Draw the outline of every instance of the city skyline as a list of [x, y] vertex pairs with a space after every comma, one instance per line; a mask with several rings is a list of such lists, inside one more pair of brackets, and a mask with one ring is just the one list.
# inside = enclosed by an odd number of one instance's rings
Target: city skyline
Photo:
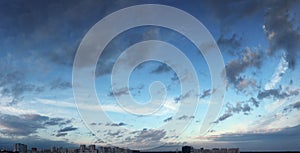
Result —
[[61, 146], [57, 147], [56, 146], [52, 146], [49, 148], [37, 148], [33, 146], [30, 148], [25, 144], [19, 143], [17, 143], [13, 145], [13, 149], [6, 149], [2, 148], [0, 153], [135, 153], [146, 152], [153, 153], [153, 152], [157, 153], [161, 152], [168, 153], [199, 153], [238, 153], [240, 152], [239, 148], [213, 148], [209, 149], [205, 148], [195, 148], [192, 146], [178, 146], [175, 151], [168, 151], [170, 150], [165, 151], [161, 150], [157, 151], [151, 150], [131, 150], [128, 148], [122, 148], [115, 146], [97, 146], [93, 144], [86, 146], [85, 144], [81, 144], [79, 147], [65, 148]]
[[[172, 150], [178, 146], [188, 145], [198, 147], [211, 148], [215, 147], [238, 148], [242, 151], [300, 151], [300, 132], [300, 48], [300, 2], [296, 0], [268, 0], [264, 1], [252, 0], [239, 1], [231, 0], [226, 2], [215, 0], [192, 1], [144, 0], [125, 1], [121, 0], [79, 1], [40, 1], [36, 0], [18, 1], [2, 0], [0, 6], [0, 148], [19, 142], [40, 148], [54, 146], [77, 146], [81, 144], [110, 145], [133, 149], [141, 148], [150, 149], [162, 146], [161, 149]], [[148, 16], [153, 22], [176, 21], [173, 28], [151, 24], [130, 28], [116, 35], [106, 46], [96, 46], [106, 40], [106, 36], [123, 25], [129, 25], [143, 19]], [[100, 25], [105, 25], [113, 15], [117, 16], [116, 11], [142, 8], [143, 4], [150, 4], [145, 7], [164, 7], [151, 13], [146, 9], [134, 13], [127, 18], [118, 18], [109, 26], [99, 30]], [[103, 47], [103, 51], [95, 65], [95, 70], [90, 64], [95, 57], [90, 51], [93, 47], [98, 49]], [[195, 27], [188, 17], [175, 16], [165, 9], [177, 11], [198, 21], [203, 27]], [[160, 55], [161, 61], [149, 60], [137, 65], [135, 57], [146, 58]], [[203, 42], [199, 46], [189, 38], [200, 38], [211, 35], [213, 41]], [[123, 81], [128, 71], [134, 65], [127, 82]], [[85, 86], [93, 84], [93, 91], [85, 90]], [[74, 74], [91, 77], [96, 80], [81, 78]], [[215, 49], [220, 50], [220, 54], [209, 55]], [[133, 105], [128, 97], [133, 98], [137, 105]], [[212, 97], [215, 95], [221, 95], [217, 101]], [[215, 80], [224, 84], [213, 85]], [[178, 32], [176, 28], [182, 28], [185, 32]], [[204, 133], [200, 133], [201, 127], [205, 127]], [[193, 32], [202, 31], [203, 36]], [[88, 50], [79, 54], [80, 49]], [[98, 34], [103, 36], [96, 40]], [[219, 56], [224, 61], [219, 61]], [[222, 88], [225, 92], [222, 96]], [[214, 110], [213, 114], [208, 110]]]

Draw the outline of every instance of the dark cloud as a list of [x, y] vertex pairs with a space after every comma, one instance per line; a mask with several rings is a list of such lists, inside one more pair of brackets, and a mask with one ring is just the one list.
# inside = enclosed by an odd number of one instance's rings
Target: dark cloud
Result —
[[294, 109], [295, 109], [299, 110], [300, 108], [300, 101], [297, 102], [292, 105]]
[[115, 92], [111, 92], [113, 91], [109, 92], [108, 96], [112, 97], [117, 96], [117, 97], [123, 95], [129, 94], [129, 90], [131, 90], [126, 87], [123, 88], [115, 90]]
[[[23, 99], [23, 94], [27, 92], [38, 92], [42, 91], [42, 87], [41, 87], [28, 83], [25, 82], [26, 77], [25, 73], [19, 70], [15, 70], [3, 69], [2, 70], [0, 66], [0, 92], [2, 96], [8, 96], [13, 98], [11, 102], [10, 101], [9, 105], [17, 104], [16, 103]], [[1, 60], [0, 63], [1, 65]]]
[[97, 125], [101, 125], [101, 123], [98, 124], [94, 122], [93, 122], [89, 124], [93, 126]]
[[59, 126], [65, 125], [71, 123], [71, 120], [66, 120], [62, 118], [49, 118], [49, 120], [45, 122], [45, 125], [61, 125]]
[[168, 119], [167, 117], [164, 121], [164, 122], [168, 122], [172, 120], [174, 118], [170, 117]]
[[276, 99], [283, 99], [291, 96], [295, 96], [299, 95], [299, 89], [291, 90], [281, 91], [283, 90], [279, 87], [278, 89], [274, 89], [266, 90], [259, 92], [257, 96], [258, 99], [271, 98], [269, 97]]
[[173, 69], [172, 68], [165, 64], [159, 64], [155, 69], [150, 72], [152, 73], [157, 74], [166, 73], [164, 72], [169, 72]]
[[228, 103], [226, 105], [225, 113], [222, 115], [215, 121], [212, 123], [218, 123], [225, 120], [230, 117], [234, 115], [235, 114], [244, 113], [244, 115], [248, 115], [253, 109], [252, 107], [259, 107], [259, 101], [258, 101], [254, 98], [252, 97], [248, 100], [247, 100], [239, 102], [236, 103], [234, 107], [232, 104]]
[[229, 112], [228, 112], [224, 114], [219, 117], [214, 123], [218, 123], [225, 120], [226, 119], [232, 116], [233, 114]]
[[255, 98], [251, 97], [249, 100], [251, 103], [252, 101], [252, 103], [255, 107], [259, 107], [259, 100], [258, 102]]
[[68, 126], [68, 127], [63, 128], [57, 131], [60, 133], [74, 131], [78, 129], [78, 128], [72, 126]]
[[116, 126], [114, 127], [120, 126], [124, 126], [128, 124], [121, 122], [119, 123], [113, 123], [109, 124], [111, 123], [106, 123], [105, 126]]
[[293, 84], [293, 80], [290, 80], [289, 84], [292, 85]]
[[57, 132], [56, 137], [62, 137], [67, 135], [67, 133], [58, 133]]
[[300, 43], [300, 35], [299, 30], [295, 27], [299, 26], [299, 23], [296, 23], [294, 19], [292, 19], [296, 17], [291, 14], [291, 10], [294, 5], [296, 5], [297, 1], [290, 0], [288, 1], [273, 1], [270, 3], [268, 3], [268, 8], [266, 11], [264, 18], [264, 29], [268, 38], [269, 42], [269, 49], [268, 53], [271, 55], [277, 52], [282, 50], [285, 51], [286, 55], [286, 60], [288, 61], [289, 67], [289, 68], [294, 69], [294, 68], [296, 64], [297, 60], [296, 60], [299, 55], [300, 46], [299, 41]]
[[[227, 134], [223, 134], [214, 138], [213, 140], [217, 142], [219, 141], [221, 142], [225, 142], [232, 145], [233, 144], [237, 145], [242, 150], [250, 150], [254, 151], [271, 150], [284, 151], [288, 150], [291, 151], [295, 150], [296, 151], [300, 149], [300, 145], [299, 147], [298, 143], [300, 140], [300, 135], [299, 133], [300, 127], [298, 124], [297, 126], [284, 128], [278, 131], [278, 130], [258, 132], [240, 133]], [[254, 148], [251, 146], [255, 146]]]
[[71, 82], [66, 81], [62, 81], [64, 80], [58, 78], [58, 79], [53, 80], [50, 84], [50, 89], [53, 90], [58, 89], [63, 90], [71, 88], [72, 86]]
[[300, 110], [300, 101], [299, 101], [297, 102], [296, 102], [287, 106], [283, 109], [283, 112], [290, 112], [294, 110]]
[[252, 16], [253, 15], [259, 12], [263, 7], [264, 2], [256, 0], [246, 1], [231, 0], [227, 1], [217, 0], [208, 0], [206, 1], [205, 2], [207, 11], [216, 19], [220, 22], [221, 27], [221, 31], [222, 33], [226, 33], [232, 24], [246, 17]]
[[188, 91], [190, 92], [187, 92], [183, 95], [178, 96], [180, 97], [175, 97], [174, 100], [177, 104], [178, 102], [191, 96], [192, 96], [191, 93], [193, 91]]
[[226, 70], [226, 75], [229, 83], [230, 83], [236, 86], [239, 85], [240, 82], [244, 80], [240, 75], [243, 72], [248, 68], [253, 67], [260, 68], [262, 63], [262, 56], [261, 52], [255, 52], [250, 50], [250, 48], [246, 48], [243, 52], [241, 57], [235, 60], [230, 61], [226, 66], [225, 68]]
[[56, 135], [54, 136], [59, 137], [63, 137], [67, 135], [69, 133], [67, 132], [76, 131], [78, 128], [71, 126], [67, 126], [69, 127], [65, 127], [63, 128], [58, 130]]
[[205, 90], [204, 90], [200, 97], [200, 98], [204, 98], [209, 96], [215, 92], [216, 90], [217, 89], [213, 89], [212, 91], [209, 89]]
[[175, 97], [174, 99], [175, 103], [178, 103], [180, 101], [181, 97], [179, 96], [180, 97]]
[[181, 120], [185, 120], [194, 119], [195, 117], [196, 116], [191, 116], [183, 115], [179, 117], [176, 119]]
[[163, 143], [161, 141], [166, 135], [166, 131], [162, 130], [146, 129], [144, 129], [140, 131], [135, 131], [134, 133], [135, 135], [131, 137], [128, 137], [124, 140], [128, 142], [129, 141], [134, 143], [138, 143], [145, 146], [146, 148], [147, 144], [149, 146], [153, 144], [159, 144]]
[[217, 43], [221, 50], [223, 50], [227, 51], [232, 54], [241, 47], [242, 39], [243, 38], [238, 37], [237, 34], [234, 34], [230, 37], [226, 37], [223, 35], [221, 35], [217, 41]]
[[98, 144], [99, 143], [104, 143], [106, 142], [101, 139], [97, 139], [94, 143]]
[[0, 123], [2, 127], [2, 129], [0, 129], [0, 133], [1, 133], [8, 136], [28, 136], [37, 132], [38, 129], [43, 129], [48, 127], [46, 126], [62, 125], [66, 124], [70, 121], [58, 118], [50, 118], [46, 116], [42, 116], [37, 114], [26, 114], [18, 116], [5, 114], [0, 114]]
[[[98, 61], [96, 71], [96, 75], [97, 77], [102, 76], [107, 74], [111, 74], [112, 68], [119, 55], [126, 49], [130, 46], [134, 45], [136, 43], [147, 40], [151, 40], [156, 39], [160, 37], [160, 32], [159, 28], [152, 26], [148, 26], [150, 27], [137, 27], [133, 29], [129, 30], [122, 34], [120, 34], [117, 38], [112, 40], [106, 47], [102, 53], [101, 56]], [[159, 67], [154, 70], [153, 69], [153, 73], [161, 73], [165, 70], [164, 66], [161, 67], [157, 66]], [[126, 64], [131, 65], [133, 59], [129, 58], [127, 59], [126, 60]], [[136, 67], [138, 69], [143, 68], [144, 64], [140, 64], [140, 65]], [[139, 30], [139, 33], [135, 32]], [[145, 55], [140, 55], [143, 56], [147, 56]]]
[[135, 87], [131, 87], [129, 88], [125, 87], [118, 89], [115, 90], [115, 92], [110, 91], [108, 94], [108, 96], [112, 97], [116, 96], [120, 96], [129, 94], [130, 91], [132, 95], [136, 95], [140, 94], [142, 89], [144, 89], [145, 85], [144, 87], [144, 84], [139, 84], [139, 85]]
[[107, 134], [108, 136], [115, 137], [120, 135], [121, 134], [123, 133], [119, 130], [115, 132], [109, 131]]
[[[1, 28], [7, 29], [4, 35], [7, 38], [11, 38], [6, 43], [17, 45], [18, 50], [14, 52], [22, 52], [25, 50], [38, 50], [37, 55], [38, 57], [42, 57], [43, 59], [59, 65], [64, 65], [71, 66], [78, 46], [81, 39], [90, 27], [106, 15], [111, 12], [125, 6], [130, 5], [130, 3], [119, 3], [108, 1], [93, 1], [85, 2], [76, 0], [71, 2], [63, 1], [54, 1], [27, 3], [19, 1], [15, 1], [8, 3], [1, 3], [0, 8], [2, 11], [0, 17], [5, 18], [5, 22], [1, 22]], [[49, 42], [57, 45], [55, 46], [49, 45]]]

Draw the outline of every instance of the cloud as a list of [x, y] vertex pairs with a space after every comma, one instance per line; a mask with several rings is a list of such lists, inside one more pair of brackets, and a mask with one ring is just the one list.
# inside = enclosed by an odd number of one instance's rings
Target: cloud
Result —
[[132, 132], [133, 136], [130, 136], [125, 139], [126, 142], [131, 142], [133, 146], [134, 147], [138, 147], [138, 148], [142, 147], [146, 148], [152, 147], [150, 146], [160, 145], [163, 143], [162, 140], [166, 135], [166, 131], [162, 130], [148, 129], [144, 129], [140, 131], [136, 131]]
[[294, 109], [295, 109], [299, 110], [300, 108], [300, 101], [297, 102], [292, 105]]
[[277, 67], [273, 75], [272, 76], [271, 80], [265, 85], [265, 90], [269, 90], [274, 88], [278, 82], [280, 82], [281, 79], [284, 74], [288, 68], [288, 63], [285, 58], [286, 58], [285, 54], [283, 57], [282, 55], [280, 62]]
[[292, 19], [296, 17], [291, 14], [292, 12], [291, 10], [293, 6], [298, 2], [296, 1], [273, 1], [270, 3], [268, 3], [268, 8], [264, 16], [264, 24], [263, 29], [264, 29], [269, 42], [269, 49], [268, 54], [272, 55], [276, 52], [281, 51], [283, 50], [286, 54], [286, 59], [288, 63], [289, 68], [294, 69], [296, 64], [296, 60], [299, 55], [300, 46], [299, 41], [300, 43], [300, 35], [298, 29], [294, 28], [298, 26], [294, 19]]
[[119, 123], [106, 123], [105, 127], [106, 126], [113, 126], [115, 127], [120, 126], [124, 126], [128, 124], [121, 122]]
[[[160, 37], [160, 29], [156, 27], [144, 27], [146, 28], [139, 27], [141, 28], [136, 28], [134, 29], [141, 32], [137, 33], [131, 30], [127, 32], [120, 35], [110, 43], [108, 44], [102, 53], [98, 61], [96, 71], [96, 76], [99, 77], [111, 73], [116, 60], [117, 60], [118, 56], [120, 56], [122, 52], [130, 46], [134, 45], [136, 43], [147, 40], [151, 40], [156, 39]], [[167, 69], [164, 65], [160, 67], [160, 65], [155, 69], [154, 69], [152, 73], [161, 73]], [[131, 57], [127, 57], [125, 63], [129, 66], [133, 66], [134, 60], [135, 59]], [[139, 56], [147, 56], [150, 52], [146, 53], [146, 52], [141, 53]], [[142, 68], [142, 65], [140, 65], [136, 68]], [[127, 39], [130, 38], [132, 39]]]
[[123, 133], [119, 130], [115, 132], [112, 132], [110, 131], [106, 134], [112, 137], [115, 137], [120, 135], [121, 134]]
[[129, 90], [131, 90], [126, 87], [122, 87], [124, 88], [116, 89], [115, 92], [111, 92], [113, 91], [109, 92], [108, 96], [112, 97], [116, 96], [119, 97], [120, 96], [129, 94]]
[[299, 95], [299, 89], [290, 90], [282, 91], [281, 87], [277, 88], [279, 89], [275, 89], [265, 90], [258, 93], [257, 98], [261, 100], [262, 99], [272, 97], [270, 98], [279, 99], [283, 99], [288, 97], [295, 96]]
[[240, 76], [240, 74], [246, 70], [248, 68], [253, 67], [260, 68], [262, 63], [262, 56], [261, 52], [256, 52], [249, 50], [251, 49], [247, 47], [242, 54], [242, 57], [235, 60], [230, 61], [226, 66], [225, 68], [226, 70], [226, 75], [229, 83], [230, 83], [236, 86], [240, 84], [241, 80], [242, 82], [243, 80]]
[[283, 111], [286, 112], [291, 112], [293, 110], [300, 110], [300, 101], [299, 101], [297, 102], [296, 102], [285, 107]]
[[174, 100], [176, 103], [180, 102], [180, 101], [190, 97], [191, 95], [192, 97], [192, 91], [189, 91], [187, 92], [183, 95], [178, 96], [180, 97], [175, 97]]
[[229, 112], [228, 112], [224, 114], [219, 117], [214, 123], [218, 123], [225, 120], [226, 119], [232, 116], [233, 114]]
[[152, 73], [157, 74], [166, 73], [164, 72], [169, 72], [173, 69], [166, 64], [159, 64], [155, 69], [150, 72]]
[[58, 130], [56, 135], [54, 136], [59, 137], [63, 137], [67, 135], [68, 133], [69, 132], [78, 130], [78, 128], [71, 126], [67, 126], [69, 127], [65, 127], [63, 128]]
[[58, 133], [54, 136], [58, 137], [62, 137], [67, 135], [67, 133]]
[[106, 142], [101, 139], [97, 139], [94, 143], [97, 144], [101, 144]]
[[250, 99], [244, 101], [238, 102], [237, 102], [234, 107], [232, 104], [228, 103], [226, 105], [225, 113], [222, 115], [215, 121], [212, 123], [218, 123], [225, 120], [230, 117], [234, 115], [235, 114], [244, 113], [244, 115], [247, 115], [254, 109], [250, 106], [259, 107], [259, 103], [255, 98], [251, 97]]
[[194, 119], [195, 117], [196, 116], [191, 116], [183, 115], [179, 117], [176, 119], [181, 120], [185, 120]]
[[[27, 3], [15, 1], [16, 2], [6, 3], [1, 5], [1, 18], [7, 17], [3, 25], [7, 30], [6, 35], [8, 39], [7, 44], [11, 45], [13, 44], [17, 46], [15, 52], [22, 52], [25, 50], [39, 50], [36, 55], [40, 58], [43, 58], [45, 61], [64, 66], [71, 66], [78, 46], [81, 39], [89, 28], [108, 13], [114, 10], [114, 9], [129, 5], [131, 3], [121, 3], [106, 1], [97, 2], [95, 1], [85, 2], [76, 0], [71, 2], [58, 2], [50, 1], [46, 3]], [[40, 44], [47, 44], [46, 48], [45, 46]], [[50, 44], [57, 44], [54, 46], [48, 44]]]
[[57, 131], [60, 132], [58, 133], [65, 132], [74, 131], [78, 129], [78, 128], [72, 126], [68, 126], [68, 127], [63, 128]]
[[174, 118], [171, 117], [169, 117], [165, 119], [164, 122], [168, 122], [172, 120]]
[[259, 107], [259, 100], [258, 102], [255, 98], [251, 97], [249, 100], [251, 103], [252, 101], [252, 103], [255, 107]]
[[[300, 127], [299, 125], [294, 127], [289, 127], [277, 130], [260, 132], [235, 133], [223, 134], [219, 135], [214, 138], [213, 137], [213, 141], [220, 142], [225, 142], [229, 145], [234, 145], [238, 146], [241, 150], [264, 151], [272, 151], [270, 150], [284, 151], [288, 150], [291, 151], [296, 151], [300, 149], [300, 145], [299, 147], [298, 143], [300, 140], [300, 135], [299, 133]], [[254, 148], [252, 147], [255, 146]]]
[[243, 18], [248, 17], [254, 15], [260, 11], [263, 7], [263, 2], [257, 0], [245, 1], [240, 1], [232, 0], [224, 2], [220, 0], [206, 0], [204, 4], [208, 7], [205, 7], [210, 9], [206, 10], [216, 19], [221, 23], [218, 24], [222, 25], [221, 27], [221, 31], [222, 33], [226, 33], [232, 24], [242, 19]]
[[238, 84], [237, 83], [236, 88], [240, 91], [250, 91], [246, 89], [250, 89], [248, 88], [250, 87], [254, 89], [257, 88], [257, 84], [255, 80], [253, 79], [247, 79], [243, 78], [245, 79], [240, 78]]
[[24, 109], [15, 107], [9, 106], [6, 105], [7, 101], [8, 103], [12, 102], [10, 100], [6, 101], [7, 100], [2, 101], [0, 98], [0, 103], [1, 103], [5, 106], [0, 105], [0, 110], [1, 110], [0, 114], [2, 112], [6, 112], [4, 113], [14, 115], [30, 114], [36, 114], [37, 112], [36, 110], [30, 109]]
[[50, 89], [53, 90], [58, 89], [62, 90], [71, 88], [72, 86], [71, 82], [65, 81], [63, 81], [63, 80], [59, 78], [54, 80], [50, 83]]
[[200, 98], [204, 98], [209, 96], [215, 92], [216, 90], [217, 89], [213, 89], [212, 91], [209, 89], [205, 90], [204, 90], [201, 96], [200, 97]]
[[0, 114], [0, 125], [1, 123], [0, 129], [0, 133], [1, 133], [8, 136], [28, 136], [37, 132], [38, 129], [44, 129], [48, 127], [46, 126], [63, 125], [69, 123], [69, 120], [62, 119], [58, 118], [52, 118], [45, 116], [44, 116], [37, 114], [25, 114], [17, 116], [13, 115], [4, 114]]
[[239, 49], [241, 47], [242, 39], [243, 38], [238, 37], [237, 34], [233, 34], [232, 36], [228, 38], [226, 37], [222, 34], [217, 41], [218, 46], [223, 50], [228, 51], [233, 54], [235, 50]]
[[66, 120], [62, 118], [49, 118], [49, 120], [45, 122], [45, 125], [61, 125], [59, 126], [65, 125], [71, 123], [71, 120]]
[[139, 84], [138, 86], [134, 87], [130, 87], [129, 89], [126, 87], [121, 88], [117, 89], [115, 89], [115, 92], [110, 91], [108, 95], [108, 96], [112, 97], [116, 96], [118, 97], [120, 96], [129, 94], [130, 91], [132, 95], [135, 95], [140, 94], [141, 90], [144, 89], [145, 85], [143, 84]]
[[[0, 67], [0, 72], [1, 70], [0, 77], [0, 94], [3, 96], [8, 96], [13, 98], [9, 104], [10, 105], [16, 104], [18, 102], [23, 98], [23, 94], [27, 92], [40, 92], [42, 88], [39, 87], [29, 83], [26, 83], [25, 78], [26, 80], [26, 76], [24, 72], [19, 70], [11, 70], [4, 68]], [[0, 64], [2, 63], [0, 60]]]

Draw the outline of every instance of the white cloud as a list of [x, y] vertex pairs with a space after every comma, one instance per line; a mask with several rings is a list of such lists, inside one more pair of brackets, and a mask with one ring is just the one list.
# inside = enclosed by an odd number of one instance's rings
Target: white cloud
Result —
[[279, 99], [269, 104], [267, 104], [265, 105], [265, 109], [269, 112], [274, 112], [275, 111], [281, 106], [285, 103], [286, 103], [287, 98], [283, 99]]
[[9, 106], [1, 106], [0, 104], [0, 110], [1, 110], [0, 112], [7, 114], [15, 115], [26, 114], [37, 114], [37, 111], [35, 110], [28, 110], [15, 107]]
[[36, 110], [26, 109], [20, 107], [19, 104], [14, 106], [11, 106], [9, 105], [13, 99], [13, 97], [12, 96], [8, 96], [0, 95], [0, 113], [19, 115], [22, 114], [36, 114], [37, 112]]
[[[116, 113], [129, 113], [125, 111], [121, 108], [121, 107], [115, 104], [109, 104], [101, 105], [101, 109], [100, 107], [96, 107], [93, 105], [85, 104], [87, 105], [78, 104], [78, 107], [85, 110], [96, 111], [115, 112]], [[153, 114], [151, 115], [155, 115], [162, 116], [171, 114], [176, 113], [179, 107], [179, 104], [174, 103], [173, 100], [166, 100], [166, 101], [159, 110]], [[36, 98], [36, 100], [40, 103], [47, 105], [49, 105], [59, 107], [72, 108], [77, 109], [77, 107], [75, 103], [71, 102], [54, 100], [44, 99]], [[145, 110], [146, 113], [149, 110]], [[146, 107], [145, 109], [147, 109]], [[149, 109], [151, 109], [150, 107]]]
[[284, 54], [281, 58], [280, 62], [277, 67], [275, 72], [272, 76], [271, 80], [265, 85], [265, 90], [269, 90], [274, 88], [278, 82], [280, 82], [281, 79], [283, 74], [285, 73], [288, 68], [288, 62], [286, 61], [286, 57]]

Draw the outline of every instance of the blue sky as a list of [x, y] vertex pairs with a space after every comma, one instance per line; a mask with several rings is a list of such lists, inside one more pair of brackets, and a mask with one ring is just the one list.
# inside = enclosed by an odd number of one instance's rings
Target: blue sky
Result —
[[[72, 146], [82, 144], [113, 145], [132, 148], [149, 148], [164, 145], [158, 149], [174, 149], [183, 144], [209, 148], [214, 147], [239, 147], [243, 150], [300, 150], [299, 141], [300, 80], [299, 61], [300, 52], [299, 9], [300, 5], [299, 1], [225, 1], [124, 1], [118, 0], [112, 2], [108, 0], [94, 1], [13, 1], [5, 0], [0, 2], [0, 147], [11, 148], [11, 143], [22, 142], [41, 148], [56, 145]], [[212, 87], [210, 70], [204, 57], [195, 45], [185, 36], [171, 29], [157, 26], [141, 26], [124, 31], [109, 42], [98, 60], [95, 72], [95, 90], [99, 101], [94, 101], [98, 106], [86, 105], [80, 107], [91, 115], [88, 119], [82, 117], [82, 111], [78, 111], [73, 91], [72, 76], [74, 58], [84, 36], [95, 24], [106, 16], [120, 9], [141, 4], [163, 4], [183, 10], [198, 19], [209, 31], [218, 45], [225, 63], [226, 81], [226, 90], [221, 110], [216, 109], [216, 117], [209, 123], [210, 127], [204, 134], [200, 132], [212, 95], [218, 90]], [[128, 83], [130, 93], [139, 104], [147, 106], [151, 97], [150, 86], [155, 80], [164, 84], [167, 95], [163, 104], [158, 111], [150, 115], [139, 115], [128, 112], [121, 107], [115, 97], [129, 94], [126, 90], [120, 88], [112, 92], [112, 69], [117, 59], [129, 47], [147, 40], [159, 40], [171, 44], [181, 51], [190, 61], [198, 78], [199, 88], [199, 93], [190, 92], [182, 94], [179, 79], [172, 67], [157, 61], [147, 61], [137, 66], [131, 74]], [[178, 65], [186, 66], [182, 59], [176, 59], [174, 54], [169, 54], [169, 59], [175, 58]], [[109, 121], [98, 115], [100, 105]], [[149, 107], [137, 108], [133, 110], [148, 111]], [[186, 113], [176, 117], [178, 109]], [[189, 102], [185, 106], [181, 107], [183, 99]], [[147, 55], [142, 49], [137, 55]], [[118, 25], [111, 25], [105, 32], [112, 29]], [[133, 62], [131, 58], [124, 58], [128, 63]], [[195, 105], [197, 107], [195, 112], [189, 110]]]

